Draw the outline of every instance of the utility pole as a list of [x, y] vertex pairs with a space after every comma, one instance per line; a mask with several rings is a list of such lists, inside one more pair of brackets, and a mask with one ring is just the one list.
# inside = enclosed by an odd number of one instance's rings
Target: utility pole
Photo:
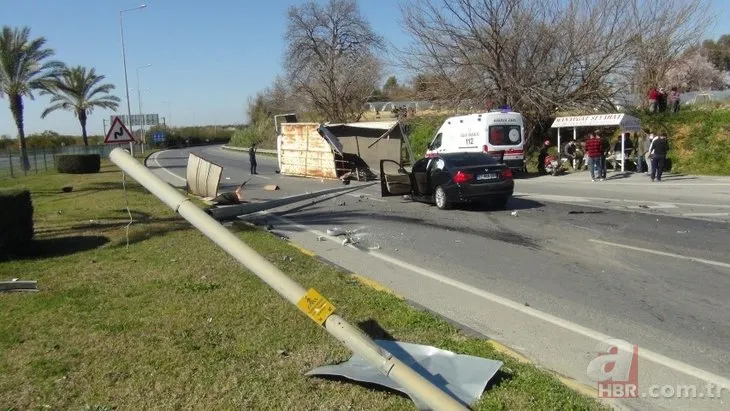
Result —
[[[121, 44], [123, 61], [125, 84], [126, 95], [127, 105], [128, 122], [132, 123], [131, 122], [131, 107], [129, 95], [129, 89], [127, 72], [126, 55], [124, 40], [123, 21], [123, 13], [129, 11], [137, 10], [147, 7], [143, 4], [139, 6], [134, 8], [122, 10], [119, 12], [120, 22], [120, 26]], [[133, 157], [134, 155], [134, 143], [130, 141], [130, 152]], [[128, 124], [129, 128], [133, 125]]]

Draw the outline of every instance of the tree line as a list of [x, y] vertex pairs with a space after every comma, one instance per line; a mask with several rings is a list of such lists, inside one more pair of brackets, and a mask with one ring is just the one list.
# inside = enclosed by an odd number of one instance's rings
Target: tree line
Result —
[[95, 108], [116, 110], [120, 102], [119, 98], [110, 94], [116, 86], [104, 82], [105, 76], [96, 73], [95, 69], [81, 66], [72, 66], [51, 58], [56, 54], [53, 49], [46, 47], [46, 39], [42, 37], [32, 38], [28, 27], [15, 28], [5, 25], [0, 34], [0, 97], [7, 97], [11, 113], [17, 128], [18, 138], [20, 145], [22, 164], [25, 170], [30, 169], [24, 125], [24, 98], [35, 99], [34, 93], [50, 97], [49, 106], [42, 112], [42, 118], [55, 111], [63, 110], [73, 113], [80, 123], [83, 141], [88, 147], [88, 139], [86, 127], [88, 117]]
[[[330, 122], [357, 121], [363, 117], [364, 103], [395, 95], [409, 99], [425, 100], [452, 107], [465, 106], [482, 108], [508, 106], [524, 115], [532, 132], [547, 124], [556, 113], [568, 111], [615, 111], [618, 102], [630, 94], [645, 96], [651, 87], [679, 87], [685, 90], [723, 86], [722, 72], [730, 67], [730, 37], [724, 36], [717, 42], [701, 42], [704, 31], [711, 24], [710, 5], [706, 0], [405, 0], [399, 3], [401, 24], [409, 41], [403, 48], [386, 47], [384, 40], [362, 15], [355, 0], [332, 0], [322, 3], [311, 1], [288, 8], [282, 75], [249, 102], [248, 114], [250, 126], [261, 128], [268, 139], [274, 133], [272, 115], [293, 112]], [[413, 77], [407, 86], [391, 77], [380, 87], [387, 63], [405, 71]]]

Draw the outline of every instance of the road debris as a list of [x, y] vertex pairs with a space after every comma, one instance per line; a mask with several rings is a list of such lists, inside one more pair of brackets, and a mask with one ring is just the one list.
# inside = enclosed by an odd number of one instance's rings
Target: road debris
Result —
[[344, 201], [343, 201], [339, 203], [338, 206], [346, 206], [346, 202]]
[[234, 191], [221, 193], [210, 201], [217, 206], [231, 205], [235, 205], [240, 204], [244, 202], [243, 191], [243, 187], [247, 184], [249, 180], [246, 180], [240, 185]]
[[455, 241], [456, 243], [460, 243], [463, 241], [459, 239], [456, 239]]
[[677, 231], [677, 234], [685, 234], [689, 233], [688, 229], [687, 231]]
[[317, 239], [317, 241], [326, 241], [326, 238], [322, 236], [318, 236]]
[[63, 187], [62, 188], [62, 192], [67, 193], [74, 191], [72, 186], [65, 186]]
[[233, 222], [229, 221], [230, 222], [224, 222], [222, 225], [225, 227], [229, 227], [233, 226]]
[[277, 185], [265, 185], [264, 188], [265, 190], [270, 191], [275, 191], [280, 189], [281, 188]]
[[518, 216], [518, 211], [514, 210], [516, 211], [512, 211], [511, 214], [513, 216]]
[[[497, 373], [504, 364], [500, 361], [447, 351], [431, 346], [396, 341], [382, 340], [374, 340], [375, 344], [392, 354], [400, 360], [409, 363], [414, 363], [428, 375], [439, 376], [432, 380], [436, 386], [445, 391], [453, 393], [463, 404], [471, 404], [482, 397], [488, 383]], [[356, 354], [348, 360], [339, 364], [322, 366], [307, 372], [306, 376], [339, 376], [356, 381], [380, 385], [404, 393], [412, 399], [419, 410], [428, 409], [418, 398], [415, 393], [410, 393], [378, 369], [369, 364], [364, 358]]]
[[21, 280], [14, 278], [10, 281], [4, 281], [0, 282], [0, 292], [4, 291], [7, 292], [34, 292], [38, 291], [37, 285], [37, 281], [32, 280]]
[[651, 208], [647, 205], [642, 204], [637, 207], [648, 209]]
[[345, 233], [345, 231], [343, 229], [335, 227], [336, 228], [333, 228], [327, 229], [327, 235], [333, 236], [337, 236], [344, 235]]
[[284, 262], [289, 262], [293, 261], [292, 257], [288, 256], [284, 256], [283, 259]]
[[277, 354], [281, 356], [287, 356], [289, 355], [287, 351], [285, 350], [280, 350], [282, 349], [278, 350], [277, 349]]

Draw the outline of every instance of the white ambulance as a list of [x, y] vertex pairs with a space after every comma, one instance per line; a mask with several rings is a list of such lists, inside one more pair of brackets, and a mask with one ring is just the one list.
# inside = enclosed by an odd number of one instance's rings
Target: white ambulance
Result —
[[437, 132], [426, 153], [426, 157], [439, 153], [464, 152], [484, 152], [491, 156], [501, 159], [507, 166], [516, 171], [523, 171], [525, 167], [524, 158], [524, 139], [525, 131], [523, 118], [520, 113], [504, 110], [458, 116], [447, 118]]

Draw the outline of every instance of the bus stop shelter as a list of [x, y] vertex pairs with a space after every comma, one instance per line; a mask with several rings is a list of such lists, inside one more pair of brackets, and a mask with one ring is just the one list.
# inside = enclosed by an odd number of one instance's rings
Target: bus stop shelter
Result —
[[573, 128], [573, 140], [577, 140], [577, 129], [580, 127], [615, 127], [621, 129], [621, 172], [625, 171], [625, 134], [640, 131], [642, 127], [638, 118], [621, 113], [604, 114], [577, 116], [557, 117], [550, 128], [557, 128], [557, 145], [559, 152], [561, 148], [561, 129], [566, 128]]

